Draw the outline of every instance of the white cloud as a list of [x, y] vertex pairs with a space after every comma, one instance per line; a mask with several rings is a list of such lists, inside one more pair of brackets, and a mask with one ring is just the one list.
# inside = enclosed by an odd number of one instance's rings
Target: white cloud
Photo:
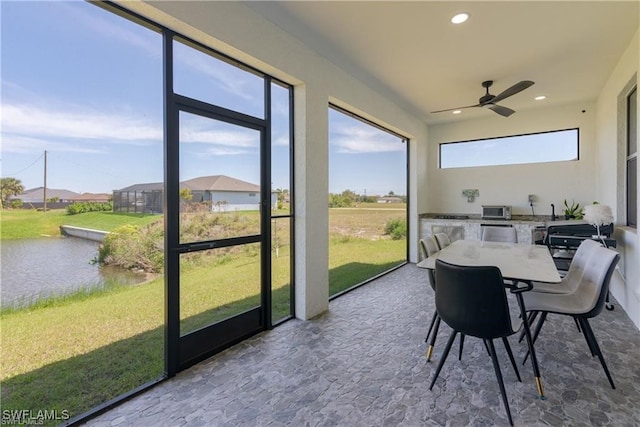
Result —
[[289, 134], [281, 134], [280, 135], [276, 135], [272, 137], [272, 145], [275, 146], [289, 146], [290, 144]]
[[[178, 43], [174, 43], [174, 55], [175, 61], [179, 64], [183, 64], [211, 78], [213, 83], [217, 85], [225, 91], [246, 100], [255, 101], [255, 88], [253, 86], [259, 85], [259, 93], [262, 93], [262, 80], [248, 73], [207, 55], [188, 46]], [[178, 67], [175, 72], [178, 85], [180, 82], [180, 72]]]
[[19, 135], [7, 134], [3, 133], [1, 146], [2, 152], [6, 152], [22, 154], [27, 154], [47, 150], [59, 152], [92, 153], [105, 153], [106, 151], [103, 147], [91, 146], [87, 146], [65, 142], [50, 141], [45, 139], [28, 137]]
[[336, 146], [338, 153], [355, 154], [372, 153], [393, 152], [406, 150], [400, 139], [384, 133], [374, 128], [366, 129], [359, 125], [353, 126], [346, 126], [334, 127], [330, 140], [331, 145]]
[[209, 130], [202, 130], [186, 127], [180, 131], [180, 141], [183, 143], [194, 143], [211, 144], [234, 147], [245, 147], [247, 148], [258, 147], [259, 143], [257, 136], [240, 131], [237, 132], [225, 130], [217, 130], [213, 129]]
[[204, 155], [209, 156], [233, 156], [238, 155], [249, 154], [250, 151], [240, 149], [236, 149], [229, 147], [213, 147], [206, 149]]
[[163, 137], [161, 124], [142, 120], [129, 114], [109, 114], [101, 112], [92, 111], [88, 109], [81, 111], [79, 109], [67, 110], [60, 109], [52, 110], [29, 105], [5, 104], [2, 108], [2, 135], [8, 134], [17, 135], [27, 138], [44, 140], [54, 138], [65, 141], [70, 144], [75, 140], [100, 140], [106, 143], [126, 143], [138, 145], [145, 145], [152, 141], [161, 141]]
[[58, 2], [57, 6], [65, 9], [64, 13], [68, 16], [75, 16], [74, 22], [90, 30], [114, 40], [133, 46], [140, 48], [152, 57], [160, 58], [162, 54], [162, 46], [159, 40], [158, 34], [150, 30], [147, 32], [140, 31], [140, 27], [135, 24], [128, 24], [123, 19], [118, 19], [118, 25], [93, 12], [89, 13], [82, 4], [77, 5], [69, 2]]

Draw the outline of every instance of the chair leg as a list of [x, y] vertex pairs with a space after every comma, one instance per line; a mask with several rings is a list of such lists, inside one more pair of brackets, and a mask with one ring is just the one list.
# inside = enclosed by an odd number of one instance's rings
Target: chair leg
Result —
[[491, 356], [497, 380], [499, 384], [500, 390], [502, 397], [503, 403], [505, 407], [510, 424], [513, 425], [513, 422], [508, 402], [505, 388], [503, 380], [495, 349], [494, 345], [492, 340], [488, 339], [485, 341], [489, 347], [491, 352]]
[[428, 390], [432, 390], [433, 387], [445, 362], [454, 341], [458, 331], [453, 331], [450, 336], [448, 341], [446, 345], [440, 361], [435, 371], [434, 376]]
[[428, 342], [435, 323], [438, 315], [437, 313], [438, 312], [434, 310], [434, 311], [430, 324], [428, 331], [428, 333], [425, 339], [425, 343], [427, 343]]
[[594, 344], [591, 338], [588, 334], [584, 329], [584, 328], [580, 327], [581, 321], [578, 317], [574, 317], [574, 320], [578, 326], [578, 328], [581, 332], [585, 339], [591, 353], [591, 356], [594, 357], [596, 356], [596, 352], [594, 346]]
[[428, 363], [431, 359], [431, 358], [434, 346], [437, 336], [441, 320], [440, 316], [438, 315], [435, 323], [433, 333], [432, 333], [426, 356]]
[[461, 360], [463, 349], [464, 342], [465, 338], [465, 334], [462, 334], [461, 332], [460, 337], [459, 353], [459, 357], [458, 358], [460, 362]]
[[[542, 312], [537, 324], [536, 325], [532, 339], [532, 343], [535, 344], [535, 342], [545, 321], [548, 314], [547, 312]], [[526, 362], [528, 358], [530, 353], [528, 349], [523, 360], [522, 364], [524, 365]]]
[[521, 379], [518, 368], [513, 355], [508, 339], [505, 337], [503, 337], [502, 340], [509, 357], [511, 363], [516, 375], [519, 382], [522, 382]]
[[485, 341], [483, 339], [483, 343], [484, 345], [488, 355], [491, 356], [491, 352]]
[[[539, 312], [537, 311], [533, 311], [529, 313], [527, 317], [527, 321], [529, 322], [529, 325], [533, 324]], [[520, 343], [521, 343], [525, 336], [525, 332], [524, 329], [523, 329], [520, 334], [518, 341]]]
[[597, 342], [596, 338], [590, 325], [587, 318], [578, 318], [583, 331], [588, 335], [591, 342], [594, 350], [599, 359], [612, 388], [614, 389], [616, 388], [611, 375], [605, 361], [601, 350]]

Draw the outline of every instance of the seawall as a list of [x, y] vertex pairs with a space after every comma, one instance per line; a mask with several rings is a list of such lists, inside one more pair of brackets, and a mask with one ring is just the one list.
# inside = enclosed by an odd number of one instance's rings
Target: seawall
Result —
[[98, 242], [102, 242], [105, 236], [110, 233], [104, 231], [96, 230], [78, 227], [67, 225], [60, 225], [61, 234], [81, 238]]

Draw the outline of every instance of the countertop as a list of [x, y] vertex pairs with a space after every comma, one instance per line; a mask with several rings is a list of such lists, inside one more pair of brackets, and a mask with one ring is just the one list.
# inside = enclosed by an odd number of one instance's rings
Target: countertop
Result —
[[478, 214], [439, 213], [423, 213], [419, 215], [419, 219], [429, 221], [464, 222], [475, 223], [498, 224], [507, 224], [522, 223], [532, 225], [539, 225], [543, 226], [551, 222], [551, 215], [512, 215], [511, 220], [501, 219], [487, 219], [483, 218]]

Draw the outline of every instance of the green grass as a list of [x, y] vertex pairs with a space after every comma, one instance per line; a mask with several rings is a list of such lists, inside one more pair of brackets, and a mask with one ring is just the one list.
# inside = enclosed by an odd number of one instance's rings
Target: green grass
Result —
[[14, 239], [37, 238], [44, 236], [55, 236], [60, 235], [60, 225], [69, 225], [106, 231], [110, 231], [122, 225], [128, 224], [141, 225], [147, 224], [161, 218], [159, 215], [137, 214], [127, 214], [108, 212], [91, 212], [75, 215], [67, 215], [64, 209], [44, 211], [15, 209], [17, 210], [4, 210], [0, 212], [0, 239]]
[[362, 239], [343, 239], [333, 238], [329, 248], [330, 257], [329, 284], [329, 295], [331, 296], [350, 288], [374, 276], [390, 269], [406, 261], [406, 240], [382, 240], [374, 241]]
[[[114, 287], [45, 300], [31, 307], [0, 312], [2, 345], [0, 357], [2, 364], [0, 373], [2, 409], [67, 410], [74, 416], [160, 376], [164, 368], [164, 279], [159, 277], [139, 285]], [[329, 284], [332, 295], [403, 262], [406, 256], [406, 241], [379, 238], [387, 220], [404, 216], [405, 212], [386, 209], [385, 216], [378, 210], [331, 210], [330, 217], [331, 230]], [[254, 251], [249, 251], [223, 262], [209, 262], [205, 259], [185, 259], [183, 263], [183, 286], [181, 296], [181, 331], [188, 332], [258, 304], [258, 290], [255, 286], [259, 263]], [[115, 215], [108, 213], [91, 213], [69, 216], [61, 212], [22, 213], [18, 219], [2, 217], [4, 239], [5, 220], [15, 222], [8, 229], [20, 230], [25, 216], [40, 222], [39, 231], [47, 224], [55, 230], [62, 223], [90, 228], [110, 229], [132, 220], [151, 221], [158, 218]], [[278, 258], [273, 258], [273, 278], [272, 299], [275, 320], [287, 317], [290, 305], [289, 295], [290, 247], [282, 244]], [[282, 242], [287, 240], [286, 227], [281, 230]], [[28, 234], [24, 231], [8, 233], [13, 236]]]

